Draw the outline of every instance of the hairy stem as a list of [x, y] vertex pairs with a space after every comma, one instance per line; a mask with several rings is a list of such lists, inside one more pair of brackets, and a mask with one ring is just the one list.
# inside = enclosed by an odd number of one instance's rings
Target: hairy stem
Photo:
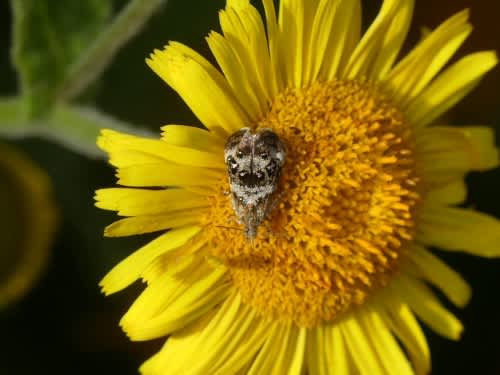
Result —
[[68, 74], [62, 86], [59, 91], [58, 98], [59, 101], [68, 101], [74, 98], [79, 94], [95, 80], [112, 61], [115, 55], [123, 45], [139, 32], [142, 27], [158, 7], [164, 4], [168, 0], [131, 0], [130, 2], [107, 28], [98, 37], [93, 44], [89, 47], [69, 70]]

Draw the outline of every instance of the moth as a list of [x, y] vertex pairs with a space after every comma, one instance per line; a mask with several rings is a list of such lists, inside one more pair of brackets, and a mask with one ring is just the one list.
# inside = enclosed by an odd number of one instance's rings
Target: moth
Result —
[[230, 136], [225, 144], [224, 155], [229, 181], [230, 190], [233, 208], [239, 223], [244, 225], [246, 238], [252, 241], [256, 236], [259, 225], [263, 222], [277, 202], [276, 192], [279, 179], [286, 155], [286, 149], [284, 144], [276, 133], [269, 129], [261, 129], [254, 132], [249, 128], [242, 128]]

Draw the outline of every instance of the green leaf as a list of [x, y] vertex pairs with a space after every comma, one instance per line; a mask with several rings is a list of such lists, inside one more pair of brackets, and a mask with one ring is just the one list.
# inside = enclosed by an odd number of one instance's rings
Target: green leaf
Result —
[[6, 136], [10, 138], [18, 138], [22, 136], [27, 130], [27, 123], [22, 115], [22, 102], [19, 98], [13, 97], [9, 97], [7, 98], [0, 98], [0, 135]]
[[73, 106], [61, 104], [48, 116], [44, 119], [27, 121], [19, 114], [23, 104], [19, 98], [0, 98], [0, 136], [12, 139], [34, 136], [43, 138], [60, 144], [73, 151], [91, 158], [101, 158], [105, 155], [96, 145], [96, 140], [102, 128], [118, 130], [126, 133], [150, 137], [154, 136], [148, 130], [117, 120], [93, 108]]
[[64, 2], [57, 0], [11, 0], [14, 18], [13, 35], [12, 59], [20, 77], [21, 88], [25, 103], [24, 114], [30, 119], [41, 118], [48, 115], [55, 101], [57, 92], [64, 79], [69, 67], [97, 36], [107, 21], [111, 11], [111, 0], [76, 0]]

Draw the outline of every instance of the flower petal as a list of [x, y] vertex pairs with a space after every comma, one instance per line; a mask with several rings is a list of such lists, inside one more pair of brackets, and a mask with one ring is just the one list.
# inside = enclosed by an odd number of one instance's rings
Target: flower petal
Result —
[[[257, 121], [268, 108], [268, 104], [278, 92], [277, 85], [272, 68], [264, 25], [258, 10], [247, 2], [239, 2], [235, 4], [228, 2], [227, 8], [219, 13], [220, 22], [224, 37], [214, 33], [208, 38], [209, 44], [231, 86], [238, 97], [242, 94], [245, 101], [253, 104], [251, 108], [244, 107], [248, 110], [253, 107], [258, 106], [248, 114], [252, 120]], [[212, 49], [214, 45], [218, 45], [218, 53]], [[210, 42], [219, 42], [214, 44]]]
[[400, 1], [394, 0], [385, 0], [382, 5], [380, 12], [367, 31], [352, 54], [350, 58], [347, 66], [341, 75], [342, 78], [351, 79], [366, 76], [379, 76], [382, 69], [387, 70], [392, 64], [405, 37], [413, 7], [413, 0]]
[[[236, 373], [247, 365], [255, 355], [266, 338], [271, 324], [258, 318], [253, 309], [241, 303], [238, 293], [233, 293], [207, 322], [192, 329], [183, 330], [170, 337], [163, 349], [155, 356], [146, 362], [141, 368], [141, 372], [148, 374], [155, 374], [168, 372], [175, 374], [181, 373], [200, 374], [219, 374]], [[196, 361], [191, 360], [196, 356]]]
[[350, 369], [348, 362], [348, 354], [346, 351], [344, 340], [340, 330], [336, 324], [324, 324], [308, 330], [307, 344], [306, 347], [307, 373], [311, 375], [349, 375]]
[[270, 58], [271, 70], [273, 72], [272, 77], [275, 81], [272, 86], [276, 88], [277, 92], [281, 92], [284, 87], [284, 65], [283, 56], [281, 56], [280, 47], [280, 39], [278, 22], [276, 16], [276, 12], [273, 0], [262, 0], [265, 12], [267, 36], [268, 40], [268, 45]]
[[230, 373], [229, 368], [236, 367], [236, 363], [248, 363], [246, 370], [243, 374], [251, 374], [252, 368], [254, 368], [254, 359], [257, 351], [255, 349], [263, 350], [262, 347], [264, 339], [268, 337], [271, 323], [260, 319], [252, 329], [257, 330], [254, 335], [252, 335], [253, 340], [245, 343], [247, 345], [240, 345], [233, 353], [229, 354], [230, 359], [213, 374], [224, 375]]
[[304, 0], [284, 0], [280, 2], [279, 17], [278, 22], [279, 26], [281, 51], [284, 63], [285, 83], [287, 87], [294, 87], [299, 88], [303, 86], [302, 77], [304, 58], [304, 36], [307, 32], [307, 20], [306, 13], [316, 11], [318, 0], [310, 0], [306, 6]]
[[183, 125], [168, 124], [162, 127], [162, 138], [167, 144], [215, 153], [215, 154], [219, 154], [223, 152], [225, 140], [218, 136], [215, 132], [195, 127]]
[[326, 351], [325, 346], [325, 328], [322, 324], [308, 331], [306, 351], [306, 355], [307, 373], [311, 375], [324, 375], [328, 374], [328, 370], [327, 359], [330, 353]]
[[[359, 0], [345, 1], [339, 1], [321, 0], [318, 7], [314, 20], [311, 33], [310, 42], [311, 47], [308, 54], [309, 58], [308, 66], [310, 70], [308, 83], [318, 80], [332, 80], [337, 77], [338, 69], [342, 69], [352, 52], [359, 39], [359, 27], [360, 7]], [[352, 43], [351, 39], [356, 39], [355, 43]]]
[[404, 346], [413, 365], [417, 375], [426, 375], [430, 373], [431, 368], [430, 351], [424, 334], [417, 320], [407, 304], [403, 303], [398, 296], [394, 295], [389, 296], [385, 295], [381, 300], [381, 316], [397, 337]]
[[[183, 363], [191, 363], [193, 359], [192, 357], [192, 349], [199, 341], [200, 333], [207, 327], [218, 311], [214, 309], [198, 320], [172, 335], [168, 339], [160, 351], [143, 363], [139, 370], [142, 375], [177, 374]], [[175, 355], [171, 356], [170, 353], [172, 346], [176, 351]]]
[[249, 119], [234, 96], [230, 87], [225, 79], [208, 61], [191, 49], [179, 43], [171, 42], [163, 51], [155, 50], [146, 61], [149, 66], [177, 92], [200, 120], [208, 129], [222, 128], [229, 134], [249, 124]]
[[464, 174], [472, 170], [482, 171], [496, 167], [499, 163], [498, 150], [494, 144], [494, 134], [491, 129], [484, 127], [456, 128], [441, 126], [423, 129], [417, 136], [417, 157], [421, 174], [432, 189], [463, 178]]
[[347, 375], [351, 372], [346, 347], [345, 341], [339, 328], [333, 324], [326, 328], [326, 333], [325, 352], [327, 356], [327, 364], [328, 362], [327, 374], [334, 375], [340, 375], [344, 374]]
[[104, 235], [108, 237], [116, 237], [125, 236], [148, 233], [174, 228], [184, 227], [189, 225], [198, 224], [201, 220], [202, 216], [207, 210], [203, 208], [198, 208], [196, 209], [186, 210], [179, 212], [172, 212], [165, 214], [135, 216], [119, 220], [109, 225], [105, 228]]
[[423, 283], [415, 279], [405, 275], [401, 275], [396, 279], [392, 283], [397, 292], [416, 314], [416, 315], [438, 334], [452, 340], [456, 340], [460, 339], [463, 329], [461, 322], [449, 311], [445, 308], [430, 289], [426, 287]]
[[201, 230], [201, 227], [192, 226], [172, 230], [160, 236], [147, 244], [122, 261], [111, 270], [103, 279], [100, 284], [104, 293], [108, 295], [123, 289], [131, 284], [140, 277], [141, 273], [147, 266], [151, 262], [157, 257], [181, 246], [187, 242]]
[[176, 268], [172, 266], [182, 263], [182, 261], [195, 255], [200, 259], [204, 259], [210, 264], [208, 257], [206, 257], [207, 244], [207, 240], [204, 236], [200, 235], [192, 238], [192, 239], [182, 246], [167, 252], [158, 256], [147, 265], [147, 267], [142, 270], [141, 275], [142, 280], [146, 282], [148, 285], [155, 282], [166, 274], [172, 274]]
[[266, 341], [254, 361], [247, 375], [268, 374], [292, 374], [300, 375], [303, 371], [306, 342], [306, 329], [297, 327], [293, 324], [289, 322], [274, 323], [274, 328], [269, 334]]
[[496, 65], [498, 60], [495, 52], [486, 51], [471, 54], [461, 59], [443, 72], [424, 90], [413, 100], [408, 105], [406, 113], [409, 121], [414, 127], [419, 128], [429, 124], [458, 102], [475, 87], [482, 77]]
[[468, 22], [469, 12], [466, 10], [456, 14], [448, 19], [421, 41], [417, 47], [398, 63], [385, 79], [386, 85], [397, 98], [400, 104], [404, 105], [412, 98], [419, 94], [450, 59], [472, 30], [472, 26]]
[[[150, 139], [135, 136], [118, 132], [113, 130], [103, 129], [98, 140], [99, 147], [108, 152], [110, 156], [110, 162], [115, 166], [119, 167], [124, 165], [116, 155], [128, 155], [131, 151], [144, 155], [151, 155], [151, 161], [164, 160], [174, 162], [178, 164], [201, 167], [218, 168], [225, 168], [222, 153], [217, 154], [210, 152], [202, 151], [190, 148], [172, 145], [160, 140]], [[128, 160], [126, 166], [131, 164]], [[144, 164], [144, 159], [139, 161]]]
[[160, 162], [158, 163], [127, 166], [119, 169], [117, 173], [118, 180], [118, 184], [131, 187], [163, 187], [167, 186], [176, 187], [203, 186], [208, 185], [212, 187], [216, 182], [220, 181], [222, 174], [220, 171], [211, 169], [177, 165], [166, 162]]
[[440, 289], [454, 304], [460, 307], [464, 307], [470, 299], [472, 291], [470, 286], [459, 274], [433, 254], [421, 246], [414, 244], [408, 254], [411, 263], [406, 266], [410, 268], [409, 271], [412, 274], [429, 282]]
[[459, 130], [467, 139], [474, 149], [476, 156], [473, 170], [482, 171], [497, 168], [500, 164], [499, 150], [496, 145], [495, 137], [495, 133], [492, 128], [483, 126], [475, 126], [471, 127], [460, 127]]
[[369, 332], [368, 338], [370, 339], [372, 347], [377, 355], [378, 359], [382, 364], [385, 369], [385, 374], [402, 375], [413, 375], [414, 373], [412, 368], [400, 346], [388, 328], [378, 311], [365, 305], [363, 312], [359, 314], [361, 325], [364, 328], [365, 332]]
[[486, 257], [496, 257], [500, 256], [500, 221], [495, 218], [485, 214], [471, 210], [461, 208], [438, 206], [431, 206], [422, 210], [418, 227], [417, 240], [428, 246], [435, 246], [444, 250], [457, 251], [462, 251], [476, 255]]
[[265, 104], [262, 100], [263, 96], [259, 96], [259, 90], [255, 87], [256, 83], [251, 74], [245, 71], [250, 67], [245, 62], [248, 60], [242, 59], [238, 56], [226, 38], [215, 32], [211, 32], [206, 38], [209, 47], [216, 59], [230, 86], [237, 96], [239, 101], [248, 114], [249, 118], [255, 121], [264, 114], [266, 109]]
[[460, 180], [455, 180], [431, 190], [427, 193], [425, 197], [426, 201], [431, 204], [446, 205], [456, 204], [460, 204], [464, 202], [467, 196], [467, 188], [465, 183], [463, 179], [458, 179]]
[[162, 214], [174, 211], [205, 207], [209, 205], [207, 198], [204, 196], [192, 193], [183, 189], [170, 189], [156, 190], [144, 189], [122, 188], [108, 188], [96, 190], [96, 206], [102, 209], [109, 210], [118, 211], [118, 215], [125, 216], [133, 216]]
[[405, 40], [410, 26], [413, 13], [415, 0], [398, 1], [398, 8], [386, 31], [380, 50], [377, 54], [376, 59], [369, 68], [370, 73], [369, 76], [378, 81], [382, 81], [391, 69], [396, 59]]
[[353, 359], [355, 366], [361, 375], [384, 374], [384, 370], [372, 346], [371, 345], [368, 337], [371, 333], [364, 331], [360, 324], [358, 314], [354, 313], [338, 324], [341, 330], [348, 349]]
[[204, 259], [200, 258], [196, 260], [191, 256], [179, 260], [178, 264], [172, 264], [169, 270], [153, 282], [149, 284], [123, 317], [120, 324], [132, 340], [147, 340], [167, 335], [183, 327], [207, 313], [229, 296], [230, 285], [227, 281], [225, 268], [221, 267], [215, 269], [208, 265]]

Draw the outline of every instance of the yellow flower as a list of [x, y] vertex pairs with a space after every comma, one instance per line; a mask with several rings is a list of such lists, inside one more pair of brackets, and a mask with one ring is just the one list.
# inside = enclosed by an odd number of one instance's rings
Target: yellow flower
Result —
[[[263, 0], [265, 21], [247, 0], [228, 0], [226, 8], [220, 12], [221, 34], [212, 31], [206, 39], [222, 72], [185, 45], [173, 42], [147, 59], [147, 64], [179, 94], [206, 128], [175, 125], [164, 126], [161, 140], [147, 139], [105, 130], [97, 143], [109, 153], [111, 163], [118, 168], [118, 184], [125, 186], [97, 191], [97, 206], [125, 217], [106, 228], [106, 236], [121, 236], [160, 231], [160, 235], [116, 266], [101, 282], [105, 294], [115, 293], [141, 278], [148, 285], [120, 322], [133, 341], [171, 335], [163, 348], [140, 368], [144, 374], [404, 374], [428, 374], [431, 368], [429, 349], [416, 317], [447, 338], [458, 339], [463, 329], [461, 323], [441, 304], [429, 285], [438, 288], [459, 308], [468, 302], [471, 292], [467, 283], [428, 249], [428, 245], [487, 257], [500, 256], [500, 223], [494, 218], [456, 205], [465, 201], [466, 189], [463, 180], [465, 173], [497, 167], [498, 155], [490, 129], [483, 127], [456, 128], [439, 124], [437, 119], [469, 92], [498, 61], [494, 52], [474, 53], [445, 66], [472, 30], [466, 11], [455, 14], [428, 35], [406, 56], [396, 61], [411, 21], [414, 0], [384, 0], [380, 13], [361, 37], [361, 8], [359, 0], [282, 0], [277, 15], [272, 0]], [[259, 228], [256, 240], [247, 240], [241, 227], [235, 224], [223, 154], [227, 136], [244, 127], [272, 128], [287, 145], [287, 157], [279, 186], [279, 203]]]

